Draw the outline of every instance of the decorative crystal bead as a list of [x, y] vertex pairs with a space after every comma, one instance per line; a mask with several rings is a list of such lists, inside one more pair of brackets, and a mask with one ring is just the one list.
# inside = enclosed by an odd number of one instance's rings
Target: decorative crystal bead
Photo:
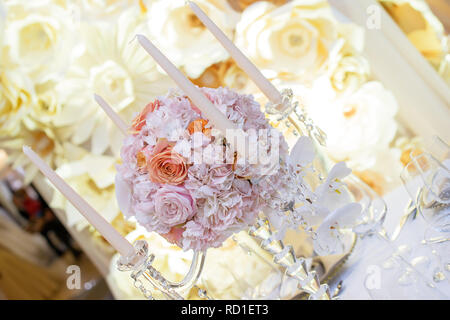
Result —
[[199, 286], [194, 286], [195, 289], [197, 289], [197, 293], [200, 298], [203, 299], [211, 300], [211, 299], [208, 295], [206, 290], [198, 287]]
[[[326, 142], [326, 134], [318, 127], [313, 123], [312, 119], [307, 116], [306, 112], [300, 104], [299, 101], [294, 101], [294, 95], [292, 89], [285, 89], [281, 91], [282, 101], [281, 103], [276, 103], [268, 102], [265, 107], [265, 112], [270, 115], [274, 115], [277, 122], [282, 121], [286, 119], [285, 123], [288, 128], [292, 125], [300, 130], [298, 125], [294, 123], [296, 120], [291, 116], [294, 114], [299, 122], [302, 124], [309, 136], [315, 139], [319, 144], [324, 146]], [[294, 131], [296, 135], [303, 133]]]
[[329, 300], [330, 293], [329, 292], [329, 287], [326, 285], [321, 285], [318, 291], [310, 295], [309, 299], [312, 300]]
[[281, 252], [280, 252], [274, 256], [274, 262], [286, 268], [288, 268], [296, 263], [295, 253], [291, 245], [287, 245], [289, 246], [284, 247]]
[[332, 299], [327, 286], [322, 289], [318, 277], [314, 271], [309, 271], [304, 258], [297, 259], [291, 245], [285, 246], [284, 245], [282, 240], [274, 240], [269, 221], [266, 219], [258, 219], [254, 226], [249, 229], [249, 234], [260, 240], [261, 240], [261, 247], [273, 255], [275, 263], [285, 268], [287, 275], [297, 280], [301, 289], [310, 294], [315, 294], [314, 299]]
[[297, 277], [302, 279], [307, 277], [307, 266], [305, 260], [306, 259], [300, 258], [291, 266], [286, 270], [286, 274], [292, 277]]

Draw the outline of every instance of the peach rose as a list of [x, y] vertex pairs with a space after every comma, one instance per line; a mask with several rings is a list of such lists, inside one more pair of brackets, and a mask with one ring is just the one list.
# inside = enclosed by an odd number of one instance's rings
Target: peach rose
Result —
[[155, 102], [150, 102], [138, 115], [133, 121], [132, 124], [132, 133], [136, 133], [140, 131], [144, 125], [147, 114], [150, 113], [159, 108], [160, 104], [161, 103], [157, 100], [153, 101]]
[[[174, 151], [172, 145], [168, 145], [163, 149], [153, 153], [155, 154], [147, 161], [147, 166], [150, 176], [150, 180], [156, 183], [160, 183], [174, 185], [178, 185], [184, 182], [187, 176], [187, 166], [184, 158], [179, 154]], [[156, 144], [155, 149], [159, 149]]]
[[191, 135], [196, 132], [201, 132], [207, 136], [210, 136], [211, 134], [211, 128], [207, 128], [206, 125], [208, 124], [208, 120], [204, 119], [198, 119], [193, 121], [188, 125], [187, 129], [189, 133]]

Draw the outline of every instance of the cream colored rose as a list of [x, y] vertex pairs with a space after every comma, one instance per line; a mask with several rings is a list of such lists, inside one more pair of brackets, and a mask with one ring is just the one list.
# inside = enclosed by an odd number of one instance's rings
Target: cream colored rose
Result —
[[123, 139], [122, 134], [93, 99], [93, 93], [101, 95], [123, 119], [130, 124], [136, 113], [141, 111], [150, 101], [154, 100], [156, 96], [165, 94], [168, 89], [175, 85], [169, 78], [158, 71], [155, 61], [139, 45], [136, 41], [132, 41], [137, 33], [147, 34], [145, 16], [136, 6], [119, 15], [114, 25], [104, 21], [100, 21], [81, 23], [80, 30], [80, 43], [76, 50], [77, 54], [65, 77], [57, 86], [58, 95], [63, 107], [54, 121], [56, 125], [70, 131], [70, 139], [74, 144], [81, 145], [89, 141], [93, 154], [102, 154], [110, 147], [115, 155], [119, 154]]
[[54, 82], [50, 81], [42, 84], [35, 84], [25, 75], [16, 69], [0, 71], [0, 137], [0, 147], [6, 148], [14, 167], [21, 166], [25, 171], [25, 179], [28, 183], [34, 177], [37, 172], [37, 168], [29, 162], [29, 159], [23, 155], [22, 146], [27, 145], [31, 146], [50, 166], [54, 166], [58, 163], [64, 161], [61, 144], [66, 137], [64, 131], [53, 127], [53, 120], [58, 114], [61, 108], [54, 89]]
[[8, 51], [10, 62], [19, 67], [22, 71], [32, 76], [35, 81], [44, 81], [59, 76], [66, 68], [75, 37], [74, 36], [74, 21], [71, 12], [59, 6], [48, 0], [36, 0], [32, 1], [22, 0], [17, 1], [8, 1], [5, 3], [7, 14], [5, 28], [4, 50]]
[[337, 36], [333, 18], [326, 1], [317, 0], [305, 1], [294, 0], [280, 7], [268, 2], [257, 2], [246, 9], [242, 14], [241, 19], [236, 28], [235, 40], [237, 45], [246, 52], [251, 59], [258, 67], [275, 72], [278, 76], [295, 75], [306, 75], [310, 76], [322, 66], [328, 57], [330, 47]]
[[[198, 78], [206, 68], [230, 57], [226, 51], [195, 15], [188, 5], [186, 5], [184, 0], [156, 0], [149, 5], [148, 14], [148, 22], [152, 37], [161, 50], [177, 67], [181, 67], [190, 78]], [[233, 30], [238, 20], [238, 15], [229, 5], [226, 0], [200, 0], [196, 2], [227, 36], [232, 37]]]
[[20, 74], [19, 72], [5, 70], [0, 72], [0, 136], [5, 137], [13, 137], [20, 134], [21, 126], [21, 122], [24, 116], [26, 116], [29, 108], [36, 103], [36, 97], [33, 84], [29, 78]]
[[49, 81], [44, 83], [38, 84], [35, 85], [35, 89], [37, 101], [31, 108], [29, 113], [29, 117], [38, 122], [42, 123], [46, 123], [52, 126], [53, 119], [58, 115], [62, 108], [58, 98], [57, 92], [55, 90], [56, 81]]
[[330, 64], [330, 68], [328, 70], [328, 74], [331, 86], [338, 92], [342, 92], [348, 90], [353, 91], [360, 87], [364, 83], [366, 82], [370, 75], [370, 67], [368, 61], [363, 56], [348, 54], [344, 54], [334, 62]]
[[52, 121], [58, 114], [60, 110], [60, 105], [54, 87], [55, 83], [51, 81], [39, 84], [35, 84], [26, 76], [22, 74], [16, 69], [2, 71], [0, 75], [0, 134], [5, 137], [15, 137], [21, 135], [22, 125], [25, 125], [26, 129], [31, 130], [40, 130], [48, 127], [52, 128]]
[[364, 43], [364, 31], [361, 27], [351, 24], [340, 24], [338, 27], [339, 38], [331, 50], [329, 56], [325, 69], [325, 73], [330, 82], [330, 86], [338, 93], [342, 93], [346, 91], [354, 91], [359, 88], [362, 84], [366, 82], [370, 75], [370, 66], [366, 58], [362, 54]]
[[61, 143], [64, 138], [64, 132], [57, 129], [52, 125], [52, 120], [54, 116], [58, 114], [60, 107], [53, 89], [53, 83], [49, 82], [41, 85], [33, 85], [32, 81], [25, 75], [15, 69], [0, 71], [0, 147], [7, 149], [11, 161], [14, 167], [20, 167], [24, 169], [26, 182], [30, 182], [37, 172], [37, 167], [31, 164], [28, 158], [24, 156], [22, 149], [23, 145], [29, 145], [51, 166], [55, 166], [57, 162], [61, 162], [62, 150]]
[[345, 95], [334, 100], [327, 97], [323, 88], [317, 86], [310, 95], [306, 105], [309, 113], [315, 122], [327, 135], [327, 149], [331, 157], [338, 161], [347, 161], [350, 166], [357, 170], [364, 170], [375, 165], [377, 153], [387, 150], [397, 130], [397, 125], [395, 117], [398, 107], [395, 97], [378, 82], [367, 82], [361, 88], [351, 95]]

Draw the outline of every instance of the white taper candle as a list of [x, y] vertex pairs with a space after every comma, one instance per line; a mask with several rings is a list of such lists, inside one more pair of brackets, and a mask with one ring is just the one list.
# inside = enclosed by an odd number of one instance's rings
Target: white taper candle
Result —
[[241, 69], [254, 81], [257, 86], [266, 96], [272, 103], [280, 103], [282, 99], [280, 92], [275, 87], [267, 78], [263, 76], [259, 69], [238, 49], [235, 45], [205, 13], [201, 8], [192, 1], [188, 1], [189, 6], [206, 27], [210, 31], [229, 53]]
[[134, 247], [123, 237], [94, 209], [77, 193], [59, 176], [28, 146], [23, 146], [23, 152], [39, 169], [52, 183], [71, 203], [99, 232], [111, 245], [114, 248], [123, 256], [129, 256], [134, 254]]
[[126, 124], [120, 117], [109, 105], [102, 97], [96, 94], [94, 94], [94, 98], [95, 100], [101, 107], [105, 112], [109, 118], [113, 121], [123, 134], [126, 135], [127, 133], [128, 126]]
[[184, 75], [161, 53], [159, 49], [154, 46], [149, 39], [142, 35], [137, 35], [136, 37], [141, 45], [155, 60], [177, 84], [192, 101], [209, 121], [218, 129], [224, 133], [229, 129], [234, 130], [238, 128], [236, 124], [231, 121], [211, 103], [201, 91]]

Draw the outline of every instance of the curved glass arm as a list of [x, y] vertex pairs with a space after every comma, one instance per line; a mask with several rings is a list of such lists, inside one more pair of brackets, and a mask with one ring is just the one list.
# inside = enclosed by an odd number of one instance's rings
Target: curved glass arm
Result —
[[184, 298], [180, 295], [194, 286], [198, 279], [202, 271], [206, 254], [207, 253], [195, 250], [189, 271], [181, 281], [174, 282], [167, 279], [156, 269], [152, 266], [155, 256], [149, 253], [147, 241], [142, 240], [135, 241], [135, 252], [133, 255], [126, 257], [121, 256], [116, 265], [120, 271], [132, 271], [131, 277], [134, 281], [135, 286], [141, 291], [146, 298], [153, 299], [151, 292], [152, 289], [160, 290], [168, 299], [179, 300]]

